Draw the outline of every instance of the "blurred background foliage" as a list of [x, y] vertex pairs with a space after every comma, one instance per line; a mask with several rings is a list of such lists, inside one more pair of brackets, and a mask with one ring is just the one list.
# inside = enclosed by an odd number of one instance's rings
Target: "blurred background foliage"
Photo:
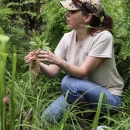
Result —
[[[64, 33], [69, 31], [66, 25], [65, 14], [66, 10], [61, 7], [58, 0], [52, 0], [54, 1], [46, 0], [0, 0], [0, 34], [4, 34], [10, 37], [10, 40], [8, 46], [8, 52], [9, 54], [7, 62], [7, 71], [11, 71], [12, 66], [12, 61], [13, 45], [16, 48], [18, 57], [17, 66], [17, 80], [20, 82], [26, 82], [28, 79], [28, 72], [29, 68], [28, 64], [25, 64], [24, 57], [31, 49], [29, 42], [35, 37], [39, 37], [41, 40], [46, 39], [46, 42], [50, 43], [49, 46], [53, 51], [60, 40]], [[118, 0], [112, 1], [114, 0], [105, 1], [107, 0], [102, 0], [105, 10], [106, 14], [110, 15], [114, 21], [114, 45], [116, 61], [118, 70], [120, 74], [123, 78], [125, 84], [123, 98], [123, 104], [122, 109], [126, 112], [126, 105], [130, 104], [130, 95], [129, 97], [130, 89], [130, 34], [129, 36], [130, 28], [130, 0]], [[40, 86], [47, 82], [50, 87], [49, 91], [55, 92], [60, 91], [60, 81], [64, 75], [64, 73], [62, 70], [59, 75], [52, 82], [48, 82], [51, 81], [40, 73], [39, 72], [37, 85]]]

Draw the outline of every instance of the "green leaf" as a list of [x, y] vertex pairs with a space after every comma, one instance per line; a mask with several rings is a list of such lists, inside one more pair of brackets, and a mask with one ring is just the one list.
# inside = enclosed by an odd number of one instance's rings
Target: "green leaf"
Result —
[[34, 47], [36, 48], [34, 49], [40, 49], [38, 50], [42, 49], [47, 50], [47, 51], [52, 49], [48, 46], [50, 44], [46, 42], [46, 39], [42, 40], [38, 37], [36, 37], [33, 39], [34, 40], [29, 43]]

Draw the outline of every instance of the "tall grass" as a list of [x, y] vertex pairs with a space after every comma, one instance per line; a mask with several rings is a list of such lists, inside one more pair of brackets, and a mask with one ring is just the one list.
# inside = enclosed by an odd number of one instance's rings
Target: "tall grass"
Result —
[[[60, 84], [58, 79], [54, 79], [48, 80], [43, 76], [40, 75], [36, 83], [36, 87], [34, 88], [34, 83], [28, 80], [32, 80], [29, 78], [30, 72], [26, 72], [26, 77], [24, 74], [24, 79], [18, 80], [15, 81], [15, 86], [14, 90], [15, 96], [14, 100], [15, 102], [15, 129], [13, 130], [21, 130], [21, 129], [25, 130], [29, 128], [33, 130], [73, 130], [82, 130], [82, 126], [80, 125], [84, 124], [85, 129], [87, 130], [90, 128], [92, 130], [96, 130], [97, 126], [100, 125], [106, 125], [110, 127], [114, 130], [121, 130], [122, 128], [126, 130], [129, 130], [129, 125], [130, 119], [127, 113], [126, 117], [124, 112], [120, 109], [119, 109], [118, 113], [115, 117], [111, 117], [114, 115], [110, 115], [108, 108], [111, 107], [107, 105], [107, 100], [104, 94], [105, 93], [101, 93], [99, 101], [97, 110], [87, 109], [82, 111], [78, 110], [78, 103], [74, 102], [69, 109], [69, 110], [64, 109], [64, 114], [61, 121], [59, 123], [51, 124], [46, 121], [43, 122], [41, 119], [41, 115], [42, 113], [50, 103], [54, 101], [61, 93], [59, 88]], [[94, 119], [90, 120], [88, 117], [87, 119], [77, 116], [80, 114], [88, 113], [90, 112], [94, 112], [96, 113]], [[103, 99], [105, 99], [106, 105], [108, 112], [108, 113], [103, 115], [103, 116], [100, 115], [101, 111], [101, 104]], [[30, 109], [33, 111], [32, 122], [31, 124], [29, 123], [30, 119], [29, 113]], [[7, 77], [7, 79], [12, 81], [12, 77], [10, 73], [6, 71]], [[105, 120], [105, 122], [100, 123], [102, 122], [98, 121], [102, 118], [106, 119]], [[125, 120], [124, 117], [120, 118], [119, 114], [123, 115], [124, 113]], [[40, 128], [40, 127], [42, 123], [42, 128]], [[42, 84], [44, 85], [42, 87], [41, 83]]]

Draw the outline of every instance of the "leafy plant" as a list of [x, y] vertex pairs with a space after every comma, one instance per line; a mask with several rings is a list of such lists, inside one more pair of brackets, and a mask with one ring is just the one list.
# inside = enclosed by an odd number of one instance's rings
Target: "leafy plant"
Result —
[[34, 40], [30, 42], [30, 43], [34, 49], [42, 50], [43, 49], [47, 51], [52, 49], [48, 46], [50, 44], [46, 42], [46, 38], [45, 40], [41, 40], [40, 38], [35, 36], [33, 39]]

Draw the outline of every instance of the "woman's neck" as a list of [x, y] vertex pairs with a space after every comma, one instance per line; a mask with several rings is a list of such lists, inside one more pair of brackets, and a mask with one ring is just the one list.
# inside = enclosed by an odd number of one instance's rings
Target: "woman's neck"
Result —
[[80, 42], [84, 40], [88, 35], [88, 33], [86, 29], [82, 30], [78, 30], [76, 36], [76, 42]]

